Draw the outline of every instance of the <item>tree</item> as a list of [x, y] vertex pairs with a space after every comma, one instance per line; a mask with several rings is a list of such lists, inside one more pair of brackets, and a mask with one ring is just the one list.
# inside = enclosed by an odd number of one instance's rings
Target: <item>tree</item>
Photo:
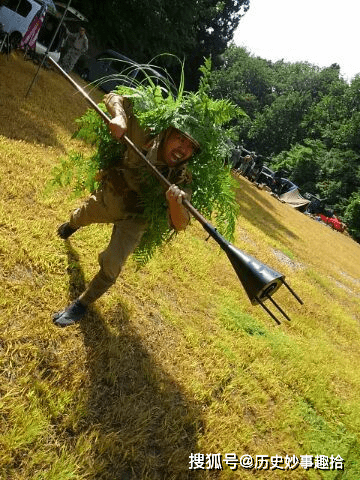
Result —
[[255, 144], [257, 148], [262, 154], [269, 155], [278, 154], [284, 150], [289, 150], [291, 146], [305, 139], [306, 133], [301, 125], [304, 115], [311, 105], [311, 98], [309, 94], [302, 94], [296, 90], [285, 95], [280, 95], [273, 101], [271, 105], [266, 107], [263, 112], [258, 113], [255, 118], [249, 131], [249, 139], [254, 149]]
[[326, 197], [328, 204], [332, 206], [336, 212], [342, 215], [344, 212], [350, 196], [360, 188], [360, 160], [359, 155], [352, 150], [341, 150], [333, 148], [325, 153], [319, 161], [320, 165], [319, 180], [316, 186], [316, 189], [322, 197]]
[[360, 192], [359, 190], [353, 193], [350, 198], [349, 202], [344, 215], [344, 219], [348, 227], [349, 233], [356, 239], [360, 242]]
[[273, 159], [271, 165], [274, 170], [284, 169], [290, 172], [289, 178], [304, 191], [307, 191], [313, 193], [317, 193], [316, 185], [321, 179], [321, 167], [322, 159], [326, 151], [324, 145], [319, 141], [305, 140], [304, 145], [300, 144], [295, 145], [288, 151], [284, 151], [275, 157]]
[[348, 200], [353, 193], [359, 191], [360, 187], [360, 176], [359, 155], [350, 149], [346, 151], [333, 148], [328, 150], [324, 144], [318, 140], [305, 140], [303, 144], [296, 144], [288, 151], [283, 151], [272, 160], [272, 166], [275, 170], [284, 169], [290, 172], [290, 178], [301, 190], [316, 194], [325, 199], [328, 206], [335, 210], [338, 215], [343, 216], [348, 203]]
[[313, 103], [304, 117], [302, 124], [303, 127], [306, 131], [309, 138], [317, 139], [321, 139], [329, 149], [339, 144], [336, 138], [337, 133], [346, 115], [346, 105], [344, 99], [345, 90], [349, 87], [344, 83], [339, 83], [334, 84], [332, 90], [318, 101]]
[[198, 13], [198, 17], [195, 21], [196, 29], [196, 35], [193, 50], [187, 54], [186, 71], [189, 77], [190, 72], [196, 72], [196, 78], [192, 73], [193, 80], [196, 84], [200, 76], [198, 73], [198, 67], [203, 63], [203, 59], [211, 56], [215, 67], [221, 64], [221, 56], [228, 45], [232, 40], [234, 31], [238, 27], [240, 19], [248, 10], [250, 5], [250, 0], [202, 0], [197, 2]]
[[[157, 56], [166, 53], [170, 53], [177, 56], [181, 59], [186, 58], [186, 72], [187, 88], [196, 89], [200, 76], [198, 69], [203, 63], [204, 58], [212, 55], [214, 59], [226, 48], [241, 17], [249, 7], [249, 0], [174, 0], [170, 2], [163, 0], [106, 0], [102, 2], [101, 7], [96, 3], [85, 0], [76, 0], [73, 5], [80, 10], [88, 17], [90, 34], [103, 46], [117, 50], [139, 62], [146, 63]], [[171, 70], [179, 64], [167, 58], [165, 64]]]
[[344, 104], [342, 121], [340, 122], [339, 126], [334, 135], [334, 143], [340, 147], [349, 148], [360, 154], [360, 75], [357, 75], [346, 90], [343, 99]]
[[252, 57], [245, 48], [236, 47], [232, 45], [224, 52], [222, 59], [222, 65], [212, 74], [211, 85], [211, 94], [217, 98], [231, 98], [233, 102], [241, 106], [252, 119], [258, 111], [262, 111], [264, 107], [272, 102], [273, 98], [273, 73], [266, 60]]
[[334, 209], [337, 214], [344, 216], [346, 211], [353, 225], [358, 211], [358, 204], [354, 196], [360, 190], [360, 74], [349, 85], [340, 75], [339, 65], [334, 64], [324, 69], [306, 62], [288, 63], [281, 61], [275, 63], [250, 55], [245, 49], [231, 46], [224, 52], [222, 66], [212, 75], [211, 90], [213, 95], [219, 98], [227, 98], [243, 108], [248, 115], [247, 119], [239, 119], [236, 127], [240, 141], [245, 148], [255, 151], [267, 157], [272, 168], [277, 169], [281, 168], [291, 172], [289, 178], [303, 190], [326, 198], [328, 207]]
[[340, 69], [339, 65], [335, 64], [329, 67], [323, 69], [307, 62], [298, 62], [292, 63], [279, 61], [272, 64], [272, 68], [274, 72], [274, 78], [275, 90], [278, 95], [285, 95], [292, 91], [296, 91], [305, 94], [310, 94], [314, 101], [319, 99], [330, 91], [334, 82], [339, 81]]

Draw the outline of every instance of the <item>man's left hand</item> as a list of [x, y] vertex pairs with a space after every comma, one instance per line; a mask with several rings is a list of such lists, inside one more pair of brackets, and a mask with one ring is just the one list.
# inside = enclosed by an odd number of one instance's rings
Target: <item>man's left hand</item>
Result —
[[169, 202], [175, 201], [179, 204], [182, 204], [183, 200], [187, 197], [186, 193], [177, 186], [178, 185], [172, 184], [169, 188], [166, 193], [166, 197]]
[[187, 198], [187, 194], [177, 186], [173, 184], [169, 188], [166, 192], [166, 198], [168, 202], [169, 208], [169, 212], [172, 226], [178, 231], [185, 230], [190, 220], [190, 216], [188, 211], [183, 204], [183, 199]]

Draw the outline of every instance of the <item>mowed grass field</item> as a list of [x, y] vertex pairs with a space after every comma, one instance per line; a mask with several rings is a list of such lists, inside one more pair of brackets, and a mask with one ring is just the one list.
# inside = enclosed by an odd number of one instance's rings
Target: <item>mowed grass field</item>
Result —
[[[88, 105], [57, 72], [42, 69], [28, 98], [24, 97], [38, 67], [16, 54], [0, 58], [0, 480], [61, 480], [256, 479], [301, 480], [305, 479], [358, 480], [360, 474], [360, 244], [281, 203], [242, 178], [238, 178], [237, 198], [241, 208], [234, 244], [281, 273], [305, 302], [301, 307], [284, 287], [274, 296], [292, 319], [278, 325], [259, 307], [252, 307], [227, 257], [195, 221], [173, 243], [162, 248], [147, 265], [139, 270], [131, 258], [115, 286], [93, 306], [81, 324], [63, 330], [52, 325], [52, 315], [77, 297], [98, 270], [97, 255], [107, 244], [111, 231], [111, 225], [95, 225], [79, 231], [66, 243], [56, 236], [56, 229], [79, 203], [68, 189], [47, 190], [53, 168], [69, 150], [89, 148], [70, 138], [76, 129], [75, 119], [85, 111]], [[287, 468], [279, 461], [294, 455], [304, 463], [304, 455], [312, 455], [317, 468]], [[225, 462], [226, 454], [235, 454], [244, 463], [235, 470]], [[254, 468], [244, 468], [245, 455], [252, 456]], [[343, 471], [330, 457], [343, 458]], [[260, 456], [269, 456], [269, 469], [261, 462]], [[197, 452], [198, 463], [191, 464], [189, 457]], [[100, 92], [93, 90], [93, 99], [101, 100]], [[223, 463], [211, 465], [221, 453]]]

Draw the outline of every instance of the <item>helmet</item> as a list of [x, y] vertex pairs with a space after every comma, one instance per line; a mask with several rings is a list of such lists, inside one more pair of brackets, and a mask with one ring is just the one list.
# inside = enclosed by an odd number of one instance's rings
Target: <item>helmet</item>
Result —
[[172, 127], [179, 131], [182, 135], [190, 140], [194, 147], [195, 152], [196, 152], [200, 151], [201, 147], [199, 142], [187, 131], [183, 130], [172, 125]]

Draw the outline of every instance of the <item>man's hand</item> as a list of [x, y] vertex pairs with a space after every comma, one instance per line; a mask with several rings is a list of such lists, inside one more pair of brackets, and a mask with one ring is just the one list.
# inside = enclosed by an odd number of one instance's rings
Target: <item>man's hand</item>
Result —
[[173, 184], [169, 188], [166, 192], [166, 198], [168, 202], [169, 207], [169, 211], [171, 222], [176, 231], [184, 230], [187, 226], [190, 220], [190, 216], [188, 211], [182, 204], [183, 199], [187, 198], [187, 194], [183, 191], [177, 186]]
[[182, 204], [182, 200], [186, 198], [187, 196], [185, 192], [180, 189], [177, 185], [173, 184], [169, 188], [166, 193], [166, 199], [170, 202], [177, 202], [178, 204]]
[[123, 115], [119, 115], [115, 117], [109, 122], [109, 129], [111, 133], [112, 136], [117, 139], [120, 139], [126, 134], [127, 130], [126, 117]]
[[119, 140], [126, 134], [127, 130], [127, 116], [123, 106], [123, 98], [119, 95], [113, 92], [110, 92], [104, 96], [104, 102], [108, 111], [112, 118], [109, 123], [109, 130], [111, 134], [114, 138]]

